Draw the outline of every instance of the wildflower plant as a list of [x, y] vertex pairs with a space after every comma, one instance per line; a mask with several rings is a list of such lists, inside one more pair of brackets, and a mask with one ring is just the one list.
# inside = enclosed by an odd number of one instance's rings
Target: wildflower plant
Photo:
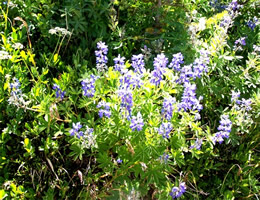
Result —
[[[245, 6], [241, 6], [238, 1], [229, 1], [217, 14], [195, 12], [190, 4], [184, 3], [189, 13], [180, 16], [192, 15], [196, 23], [185, 21], [192, 29], [191, 41], [181, 41], [181, 48], [171, 48], [168, 32], [163, 31], [162, 39], [155, 41], [140, 39], [139, 35], [132, 38], [146, 43], [151, 49], [144, 45], [130, 42], [128, 36], [115, 21], [119, 15], [111, 13], [115, 33], [106, 41], [91, 41], [79, 48], [93, 45], [96, 49], [79, 50], [73, 54], [72, 64], [66, 61], [60, 51], [38, 53], [30, 46], [38, 42], [30, 39], [36, 38], [33, 31], [28, 28], [9, 27], [8, 19], [3, 14], [5, 22], [0, 22], [4, 32], [1, 32], [0, 71], [0, 125], [1, 129], [0, 146], [0, 198], [7, 196], [16, 199], [54, 198], [59, 199], [71, 198], [98, 199], [128, 199], [148, 198], [163, 199], [232, 199], [249, 198], [258, 195], [259, 185], [257, 168], [259, 159], [257, 155], [260, 99], [259, 90], [258, 43], [252, 40], [258, 29], [256, 25], [253, 30], [245, 23], [251, 17], [240, 15]], [[75, 38], [67, 29], [55, 28], [50, 30], [48, 37], [52, 39], [51, 34], [71, 38], [67, 45], [61, 44], [59, 48], [69, 49]], [[233, 31], [239, 20], [243, 21], [241, 34]], [[115, 1], [109, 4], [112, 12], [122, 5]], [[237, 38], [237, 46], [243, 47], [243, 53], [231, 48]], [[190, 53], [186, 43], [192, 43], [195, 53]], [[71, 11], [65, 10], [66, 20], [71, 20]], [[37, 30], [41, 30], [38, 24], [44, 24], [40, 15], [38, 17]], [[115, 48], [115, 40], [120, 34], [120, 45]], [[161, 23], [164, 18], [159, 13], [155, 20]], [[85, 53], [90, 56], [91, 60], [85, 60]], [[170, 8], [164, 15], [173, 13]], [[162, 6], [162, 11], [172, 6]], [[28, 13], [33, 6], [26, 6]], [[216, 2], [210, 6], [220, 5]], [[102, 38], [97, 34], [94, 38]], [[144, 46], [143, 52], [139, 47]], [[7, 7], [7, 3], [0, 6]], [[43, 65], [47, 59], [47, 66]], [[91, 59], [97, 62], [92, 64]], [[93, 12], [97, 9], [89, 9]], [[171, 27], [175, 28], [175, 22]]]

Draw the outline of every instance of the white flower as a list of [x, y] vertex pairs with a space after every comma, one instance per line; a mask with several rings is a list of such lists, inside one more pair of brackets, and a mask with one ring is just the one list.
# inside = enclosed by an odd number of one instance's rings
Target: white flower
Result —
[[199, 19], [198, 30], [201, 31], [205, 30], [206, 28], [206, 19], [207, 18], [203, 17]]
[[23, 49], [25, 47], [20, 43], [15, 43], [11, 46], [15, 49]]
[[0, 51], [0, 60], [2, 60], [11, 59], [12, 57], [13, 56], [9, 55], [9, 53], [5, 51]]
[[49, 32], [50, 34], [65, 35], [71, 35], [72, 33], [64, 28], [56, 27], [54, 29], [50, 29]]

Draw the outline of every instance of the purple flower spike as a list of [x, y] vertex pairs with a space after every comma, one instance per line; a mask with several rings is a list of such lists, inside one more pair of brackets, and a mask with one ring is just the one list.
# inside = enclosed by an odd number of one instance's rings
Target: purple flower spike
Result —
[[105, 102], [106, 101], [102, 101], [98, 103], [97, 108], [101, 108], [99, 111], [99, 117], [102, 118], [103, 118], [103, 116], [110, 118], [111, 114], [110, 108], [110, 104]]
[[163, 138], [169, 138], [169, 135], [173, 127], [171, 123], [167, 122], [168, 123], [162, 123], [158, 130], [158, 132], [161, 136], [162, 135]]
[[96, 59], [96, 66], [99, 72], [100, 71], [105, 71], [103, 70], [107, 69], [107, 67], [106, 63], [108, 62], [108, 59], [106, 55], [107, 55], [108, 51], [108, 46], [103, 42], [101, 41], [97, 43], [97, 49], [99, 49], [95, 51]]
[[170, 195], [172, 198], [173, 199], [181, 197], [183, 194], [184, 193], [186, 192], [186, 186], [185, 182], [181, 182], [183, 183], [180, 183], [179, 187], [173, 187], [170, 193]]
[[173, 112], [174, 106], [175, 102], [176, 104], [176, 99], [172, 97], [168, 97], [170, 98], [165, 98], [163, 104], [162, 113], [163, 117], [169, 121], [171, 120]]
[[93, 97], [95, 93], [95, 81], [96, 81], [98, 77], [93, 75], [93, 74], [89, 77], [91, 78], [84, 79], [81, 83], [83, 91], [83, 95], [89, 97]]
[[59, 98], [60, 96], [61, 100], [63, 100], [64, 97], [66, 92], [61, 90], [59, 86], [56, 84], [54, 84], [53, 89], [56, 90], [56, 98]]
[[144, 125], [144, 124], [141, 113], [140, 112], [136, 115], [138, 116], [133, 116], [131, 120], [131, 123], [130, 127], [132, 130], [133, 131], [141, 131]]
[[220, 125], [218, 127], [218, 132], [216, 133], [215, 134], [212, 140], [213, 143], [219, 142], [220, 144], [225, 140], [222, 138], [229, 138], [229, 135], [231, 131], [232, 123], [229, 119], [229, 116], [227, 115], [223, 115], [221, 116]]
[[125, 58], [126, 57], [121, 57], [119, 53], [118, 57], [117, 57], [113, 59], [115, 64], [114, 69], [115, 71], [119, 71], [121, 74], [125, 72], [126, 68], [125, 70], [125, 60], [124, 62]]
[[143, 74], [144, 70], [145, 71], [144, 65], [145, 66], [144, 60], [144, 56], [141, 54], [137, 55], [133, 55], [131, 61], [132, 59], [132, 67], [134, 68], [134, 72], [140, 74], [140, 75]]

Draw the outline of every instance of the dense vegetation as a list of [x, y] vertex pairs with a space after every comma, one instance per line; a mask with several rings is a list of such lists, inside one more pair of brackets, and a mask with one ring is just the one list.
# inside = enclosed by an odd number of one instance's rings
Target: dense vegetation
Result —
[[7, 0], [0, 3], [0, 111], [0, 199], [193, 199], [259, 199], [260, 183], [260, 75], [259, 54], [260, 50], [259, 29], [259, 1], [253, 0], [212, 1], [204, 0], [24, 0]]

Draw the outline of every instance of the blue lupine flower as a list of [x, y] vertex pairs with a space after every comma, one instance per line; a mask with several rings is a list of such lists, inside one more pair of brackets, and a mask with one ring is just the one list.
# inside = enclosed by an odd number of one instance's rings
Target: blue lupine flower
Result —
[[181, 103], [178, 104], [179, 110], [184, 109], [184, 111], [193, 110], [193, 111], [197, 110], [199, 111], [203, 109], [203, 107], [200, 103], [200, 99], [201, 101], [203, 98], [201, 95], [198, 100], [196, 97], [196, 92], [195, 94], [196, 89], [196, 85], [195, 84], [185, 83], [184, 86], [184, 92], [183, 94]]
[[56, 90], [56, 98], [59, 98], [60, 96], [61, 100], [64, 98], [66, 92], [61, 90], [59, 86], [56, 84], [54, 84], [53, 89]]
[[18, 97], [19, 96], [23, 93], [22, 92], [20, 88], [21, 85], [18, 79], [14, 77], [13, 79], [13, 83], [10, 83], [11, 95], [14, 96]]
[[161, 155], [159, 159], [161, 162], [167, 163], [167, 162], [169, 158], [169, 154], [163, 153], [162, 157]]
[[247, 99], [247, 100], [243, 98], [242, 97], [241, 106], [242, 110], [243, 108], [248, 111], [252, 109], [251, 106], [252, 102], [251, 99]]
[[248, 27], [253, 30], [255, 30], [253, 29], [257, 26], [256, 25], [253, 21], [249, 20], [247, 23]]
[[141, 113], [139, 111], [137, 115], [138, 116], [133, 116], [131, 120], [130, 129], [131, 127], [132, 131], [141, 131], [144, 125], [144, 124]]
[[126, 72], [120, 79], [121, 87], [130, 88], [132, 86], [133, 89], [137, 87], [140, 88], [143, 83], [141, 79], [140, 75], [134, 73], [134, 74], [130, 71]]
[[[126, 109], [125, 111], [128, 112], [129, 116], [131, 113], [131, 109], [133, 105], [133, 97], [132, 90], [126, 87], [122, 86], [118, 91], [118, 94], [121, 99], [121, 108]], [[127, 114], [126, 112], [125, 114]]]
[[134, 72], [140, 74], [140, 75], [143, 74], [144, 70], [145, 71], [144, 65], [145, 66], [144, 60], [144, 56], [141, 54], [137, 54], [139, 55], [133, 55], [131, 59], [132, 61], [132, 67], [134, 68]]
[[108, 62], [108, 59], [106, 55], [107, 55], [108, 51], [108, 46], [103, 42], [101, 41], [97, 43], [97, 49], [99, 49], [95, 51], [96, 59], [96, 66], [99, 72], [100, 71], [105, 71], [103, 70], [107, 69], [107, 67], [106, 63]]
[[71, 135], [72, 136], [77, 135], [75, 136], [79, 137], [84, 134], [83, 133], [82, 131], [78, 131], [82, 128], [82, 124], [81, 126], [80, 122], [76, 122], [78, 123], [73, 123], [73, 128], [69, 131]]
[[109, 119], [111, 115], [110, 106], [110, 104], [105, 102], [106, 101], [102, 101], [98, 103], [97, 108], [101, 108], [99, 111], [99, 117], [102, 118], [104, 116], [108, 117]]
[[215, 134], [212, 140], [214, 144], [217, 142], [219, 142], [221, 144], [224, 140], [224, 138], [229, 138], [229, 135], [231, 131], [232, 123], [229, 119], [229, 116], [227, 115], [223, 115], [221, 116], [220, 125], [218, 127], [218, 132], [216, 133]]
[[232, 23], [232, 19], [231, 16], [227, 15], [225, 16], [224, 16], [220, 23], [220, 27], [226, 28], [230, 26], [229, 25]]
[[117, 160], [118, 165], [119, 163], [120, 165], [123, 161], [119, 158]]
[[163, 73], [166, 72], [162, 69], [154, 69], [151, 73], [152, 76], [150, 82], [156, 85], [157, 86], [158, 86], [163, 78]]
[[125, 68], [125, 60], [124, 62], [125, 58], [126, 57], [121, 57], [119, 53], [118, 57], [117, 57], [113, 59], [115, 64], [114, 69], [115, 71], [119, 71], [120, 73], [124, 73], [126, 69]]
[[182, 196], [184, 192], [185, 194], [186, 190], [186, 186], [185, 182], [181, 182], [183, 183], [180, 183], [179, 187], [176, 187], [176, 186], [172, 188], [171, 193], [170, 191], [170, 196], [172, 196], [172, 199], [178, 198]]
[[231, 10], [236, 11], [243, 7], [243, 6], [238, 4], [237, 0], [231, 0], [233, 1], [229, 4], [228, 9]]
[[94, 129], [92, 128], [88, 128], [90, 127], [86, 126], [85, 131], [84, 133], [80, 135], [81, 136], [77, 138], [82, 138], [83, 140], [83, 144], [82, 142], [83, 146], [85, 146], [87, 148], [88, 148], [94, 145], [95, 143], [95, 136], [93, 135]]
[[154, 60], [153, 63], [155, 69], [158, 68], [166, 68], [166, 66], [168, 63], [168, 58], [162, 53], [158, 55], [157, 56]]
[[226, 8], [227, 6], [221, 4], [216, 0], [211, 0], [209, 3], [209, 5], [213, 7], [213, 8], [218, 10], [219, 12]]
[[169, 98], [165, 98], [163, 103], [162, 114], [165, 118], [166, 119], [169, 121], [171, 120], [173, 112], [174, 106], [174, 105], [176, 102], [176, 98], [170, 97]]
[[231, 102], [235, 102], [239, 103], [238, 99], [240, 96], [240, 91], [237, 92], [233, 91], [232, 92]]
[[179, 66], [185, 62], [183, 61], [184, 59], [183, 55], [180, 53], [176, 53], [178, 54], [173, 54], [173, 57], [171, 62], [168, 67], [168, 68], [172, 68], [177, 71], [180, 71], [181, 70], [181, 66]]
[[80, 122], [77, 122], [72, 124], [72, 128], [69, 132], [71, 136], [75, 136], [80, 139], [81, 138], [86, 139], [84, 140], [88, 139], [88, 144], [93, 143], [93, 141], [92, 141], [94, 138], [93, 134], [92, 134], [94, 130], [92, 129], [94, 128], [89, 128], [87, 125], [86, 128], [85, 132], [81, 131], [82, 126]]
[[249, 20], [247, 23], [248, 27], [252, 29], [253, 31], [254, 29], [258, 23], [258, 20], [256, 16], [252, 19], [254, 20]]
[[246, 37], [242, 37], [240, 38], [235, 41], [235, 45], [239, 45], [240, 43], [240, 45], [245, 46], [246, 44]]
[[[9, 104], [12, 104], [18, 107], [22, 107], [26, 109], [28, 105], [32, 101], [25, 101], [24, 97], [26, 97], [27, 96], [23, 94], [21, 89], [20, 88], [21, 85], [18, 79], [14, 77], [13, 80], [13, 82], [9, 84], [11, 92], [10, 90], [10, 96], [8, 100], [7, 100]], [[10, 75], [6, 75], [6, 77], [8, 76]]]
[[202, 149], [201, 148], [202, 143], [202, 139], [199, 139], [197, 138], [194, 144], [190, 146], [190, 149], [196, 148], [198, 150]]
[[231, 102], [235, 102], [235, 107], [238, 111], [239, 110], [243, 109], [248, 111], [252, 109], [251, 107], [251, 103], [252, 103], [251, 99], [245, 100], [247, 99], [242, 98], [242, 100], [239, 100], [240, 94], [239, 90], [238, 92], [232, 91], [232, 93]]
[[181, 68], [179, 79], [175, 82], [182, 84], [180, 83], [186, 83], [190, 82], [190, 78], [193, 77], [194, 77], [191, 63], [190, 65], [186, 65]]
[[95, 93], [95, 81], [96, 81], [98, 77], [93, 75], [93, 74], [89, 77], [91, 78], [84, 79], [81, 83], [83, 91], [83, 95], [89, 97], [93, 97]]
[[158, 131], [159, 134], [162, 135], [163, 138], [169, 138], [169, 135], [173, 127], [171, 123], [169, 122], [165, 122], [167, 123], [162, 123], [159, 128]]
[[209, 52], [203, 49], [201, 50], [200, 51], [200, 57], [196, 59], [195, 60], [193, 64], [193, 78], [195, 79], [196, 77], [200, 78], [203, 72], [208, 72], [208, 68], [207, 66], [209, 63]]
[[157, 87], [160, 83], [160, 82], [163, 78], [163, 74], [165, 73], [165, 69], [168, 62], [168, 58], [162, 53], [158, 55], [157, 56], [154, 60], [153, 64], [154, 66], [154, 70], [151, 72], [152, 76], [150, 82], [156, 85]]

